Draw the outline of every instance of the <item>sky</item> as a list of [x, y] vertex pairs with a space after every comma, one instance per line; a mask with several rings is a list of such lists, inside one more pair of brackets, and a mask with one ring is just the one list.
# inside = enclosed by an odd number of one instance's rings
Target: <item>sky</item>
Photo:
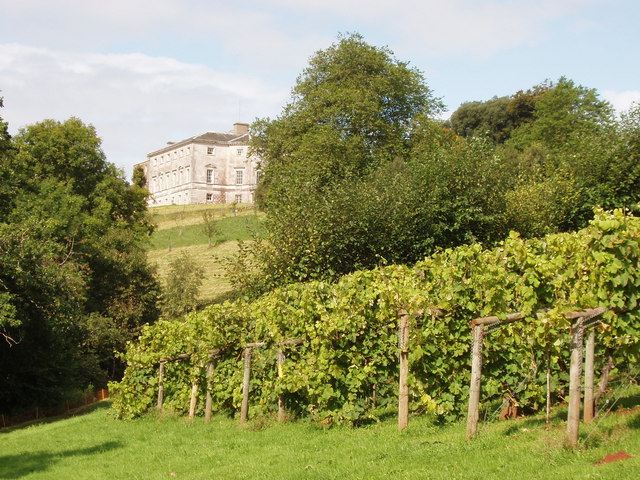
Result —
[[640, 0], [405, 0], [399, 3], [386, 0], [222, 0], [0, 0], [0, 95], [5, 99], [0, 115], [8, 123], [11, 135], [28, 125], [50, 118], [63, 121], [73, 116], [95, 127], [108, 160], [130, 175], [134, 164], [146, 160], [146, 154], [164, 146], [167, 141], [177, 141], [209, 131], [228, 132], [236, 121], [251, 123], [257, 118], [276, 118], [290, 98], [290, 90], [314, 53], [336, 42], [340, 34], [360, 33], [369, 44], [390, 49], [396, 58], [423, 72], [426, 83], [451, 113], [464, 102], [514, 94], [545, 81], [566, 77], [583, 86], [596, 89], [602, 98], [610, 101], [620, 113], [640, 98]]

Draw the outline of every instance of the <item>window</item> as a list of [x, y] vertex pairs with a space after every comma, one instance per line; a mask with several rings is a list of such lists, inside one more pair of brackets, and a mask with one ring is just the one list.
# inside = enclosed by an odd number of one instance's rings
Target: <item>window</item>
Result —
[[215, 147], [207, 147], [207, 155], [214, 155], [215, 153]]
[[207, 202], [211, 202], [213, 198], [213, 194], [211, 193], [207, 193], [206, 196], [206, 200]]
[[235, 203], [242, 203], [242, 195], [240, 194], [236, 194], [235, 197]]
[[210, 184], [214, 183], [215, 176], [214, 175], [214, 170], [212, 169], [207, 169], [206, 172], [206, 183]]
[[262, 177], [262, 171], [258, 170], [257, 172], [256, 170], [256, 184], [259, 183]]
[[243, 175], [244, 171], [239, 169], [237, 170], [236, 171], [236, 185], [242, 185], [243, 183]]
[[243, 154], [243, 148], [237, 148], [236, 153], [237, 156], [242, 156]]

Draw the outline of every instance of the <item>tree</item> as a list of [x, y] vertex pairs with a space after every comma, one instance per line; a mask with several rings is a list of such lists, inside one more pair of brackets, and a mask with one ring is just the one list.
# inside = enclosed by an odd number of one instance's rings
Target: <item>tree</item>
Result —
[[510, 135], [511, 131], [514, 127], [514, 123], [508, 111], [508, 107], [511, 101], [509, 97], [495, 97], [485, 102], [476, 101], [463, 103], [450, 117], [449, 123], [454, 131], [459, 135], [469, 140], [472, 136], [488, 136], [496, 143], [503, 143]]
[[221, 234], [221, 232], [218, 226], [214, 211], [210, 210], [205, 210], [202, 215], [203, 221], [202, 228], [208, 239], [208, 245], [211, 246], [213, 237]]
[[82, 388], [89, 384], [99, 386], [120, 375], [122, 370], [115, 353], [137, 334], [142, 324], [155, 321], [159, 288], [147, 263], [144, 245], [151, 229], [146, 213], [146, 192], [139, 187], [128, 185], [119, 171], [106, 160], [94, 128], [73, 118], [63, 122], [49, 120], [24, 128], [10, 143], [10, 151], [1, 153], [0, 176], [11, 178], [9, 200], [0, 213], [2, 267], [0, 271], [0, 308], [5, 335], [15, 340], [13, 346], [6, 343], [0, 346], [0, 377], [9, 383], [1, 386], [0, 410], [53, 403], [71, 388]]
[[203, 282], [204, 269], [194, 259], [188, 252], [182, 251], [179, 255], [170, 262], [170, 268], [163, 294], [163, 315], [168, 318], [177, 318], [196, 308], [199, 290]]
[[132, 180], [132, 184], [144, 189], [146, 189], [148, 185], [144, 170], [140, 165], [136, 165], [133, 170]]
[[316, 53], [294, 86], [291, 101], [276, 120], [264, 119], [252, 124], [252, 147], [263, 160], [263, 175], [257, 196], [262, 207], [266, 210], [268, 237], [265, 241], [256, 243], [252, 253], [259, 266], [259, 274], [252, 276], [248, 268], [236, 277], [239, 282], [270, 285], [286, 282], [331, 277], [381, 262], [404, 260], [413, 247], [399, 248], [399, 243], [388, 234], [391, 227], [396, 231], [402, 220], [411, 216], [413, 198], [401, 198], [389, 185], [403, 185], [404, 165], [412, 145], [412, 134], [421, 118], [437, 112], [441, 105], [426, 85], [420, 72], [395, 59], [389, 50], [368, 45], [360, 35], [347, 35], [327, 49]]

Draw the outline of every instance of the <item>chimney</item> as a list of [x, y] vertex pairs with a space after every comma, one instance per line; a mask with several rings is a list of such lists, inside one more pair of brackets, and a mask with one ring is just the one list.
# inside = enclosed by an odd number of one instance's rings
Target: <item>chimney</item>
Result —
[[248, 133], [249, 131], [249, 124], [247, 123], [243, 123], [237, 122], [233, 124], [234, 128], [233, 133], [237, 135], [243, 135]]

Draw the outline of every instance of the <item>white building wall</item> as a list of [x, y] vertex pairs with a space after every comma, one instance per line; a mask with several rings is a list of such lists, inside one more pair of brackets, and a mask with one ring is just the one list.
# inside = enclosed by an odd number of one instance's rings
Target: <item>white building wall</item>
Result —
[[[256, 156], [248, 157], [248, 145], [236, 143], [199, 141], [199, 137], [195, 137], [149, 154], [146, 162], [140, 164], [144, 169], [148, 188], [152, 194], [149, 201], [150, 205], [192, 204], [203, 203], [250, 203], [254, 201], [254, 192], [257, 181], [257, 169], [259, 160]], [[212, 170], [211, 182], [207, 182], [207, 170]]]

